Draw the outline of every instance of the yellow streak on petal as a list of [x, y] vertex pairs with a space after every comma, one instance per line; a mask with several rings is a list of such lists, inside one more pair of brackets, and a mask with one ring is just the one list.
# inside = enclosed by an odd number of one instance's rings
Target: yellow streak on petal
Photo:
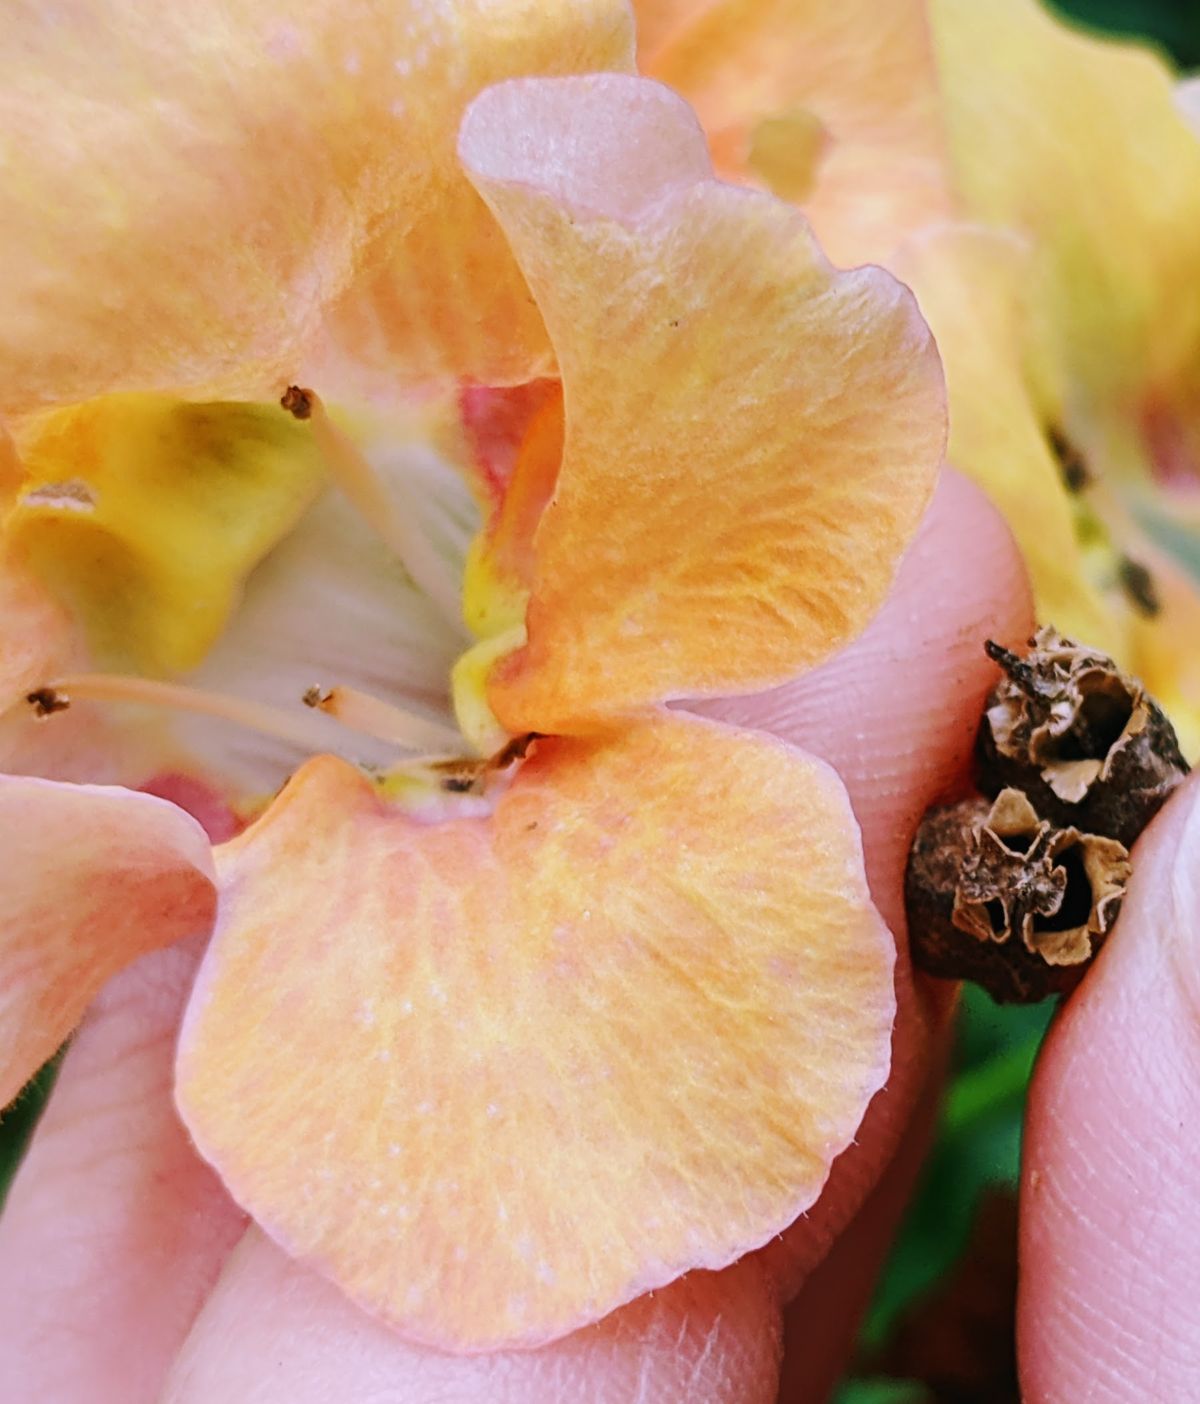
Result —
[[869, 900], [856, 827], [842, 786], [824, 765], [774, 741], [682, 717], [657, 717], [602, 741], [542, 740], [488, 815], [426, 824], [386, 805], [358, 772], [328, 757], [306, 765], [259, 824], [220, 851], [223, 914], [182, 1032], [178, 1100], [194, 1138], [236, 1197], [280, 1243], [411, 1339], [462, 1352], [552, 1340], [693, 1267], [722, 1267], [780, 1230], [813, 1201], [887, 1071], [893, 1008], [891, 939]]
[[93, 996], [114, 973], [144, 953], [209, 928], [217, 905], [209, 846], [201, 827], [181, 810], [163, 800], [119, 789], [63, 785], [43, 780], [0, 776], [0, 846], [6, 870], [0, 894], [0, 1104], [6, 1103], [73, 1030]]
[[644, 80], [604, 77], [514, 82], [489, 90], [467, 112], [461, 142], [464, 162], [505, 228], [546, 319], [562, 372], [567, 429], [562, 466], [535, 535], [527, 649], [493, 674], [492, 706], [511, 733], [580, 731], [662, 697], [749, 690], [779, 681], [828, 655], [862, 628], [881, 601], [929, 496], [944, 444], [944, 388], [933, 342], [908, 292], [878, 268], [838, 275], [825, 261], [800, 216], [777, 200], [715, 182], [694, 116], [673, 93]]
[[36, 417], [22, 426], [18, 441], [27, 476], [5, 526], [8, 538], [84, 623], [95, 658], [116, 668], [168, 673], [195, 667], [221, 632], [249, 572], [292, 526], [322, 486], [323, 466], [309, 435], [276, 407], [231, 403], [187, 403], [156, 395], [114, 395]]

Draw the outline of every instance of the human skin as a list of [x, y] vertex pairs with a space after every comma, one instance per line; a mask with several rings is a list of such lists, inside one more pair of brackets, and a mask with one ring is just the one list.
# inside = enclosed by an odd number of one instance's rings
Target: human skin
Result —
[[[324, 1280], [295, 1264], [244, 1219], [190, 1147], [169, 1100], [174, 1038], [198, 948], [173, 948], [146, 958], [111, 984], [76, 1039], [0, 1226], [0, 1395], [52, 1404], [304, 1404], [340, 1399], [350, 1404], [522, 1404], [563, 1401], [747, 1404], [821, 1400], [844, 1364], [865, 1298], [920, 1160], [948, 1025], [948, 992], [915, 982], [903, 961], [893, 1074], [814, 1210], [768, 1248], [719, 1273], [696, 1273], [541, 1351], [455, 1358], [408, 1345], [357, 1310]], [[1059, 1021], [1035, 1080], [1026, 1181], [1021, 1318], [1026, 1399], [1186, 1398], [1200, 1367], [1185, 1341], [1200, 1337], [1194, 1267], [1171, 1252], [1200, 1188], [1179, 1136], [1160, 1154], [1169, 1116], [1186, 1122], [1200, 1050], [1189, 980], [1157, 981], [1139, 1023], [1126, 990], [1162, 968], [1162, 924], [1153, 901], [1132, 901], [1117, 940]], [[829, 759], [842, 773], [862, 825], [872, 889], [885, 918], [902, 934], [901, 880], [908, 837], [929, 801], [964, 780], [979, 705], [992, 677], [981, 640], [1019, 641], [1031, 625], [1025, 576], [1005, 529], [976, 490], [948, 474], [883, 611], [856, 644], [800, 681], [759, 697], [706, 705], [705, 711], [772, 730]], [[1139, 866], [1169, 875], [1186, 856], [1191, 798], [1182, 794], [1140, 843]], [[1179, 1040], [1179, 1064], [1171, 1063], [1165, 1039]], [[1129, 1198], [1137, 1175], [1148, 1196]]]

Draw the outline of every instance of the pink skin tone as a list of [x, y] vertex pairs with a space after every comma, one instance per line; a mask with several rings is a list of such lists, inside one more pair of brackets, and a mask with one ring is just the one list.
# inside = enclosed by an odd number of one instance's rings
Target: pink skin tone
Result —
[[[902, 965], [894, 1073], [816, 1207], [774, 1244], [722, 1273], [697, 1273], [540, 1352], [459, 1359], [404, 1345], [246, 1224], [210, 1172], [195, 1159], [168, 1100], [174, 1033], [197, 950], [181, 948], [152, 955], [112, 984], [77, 1038], [0, 1229], [0, 1396], [63, 1404], [322, 1404], [334, 1399], [389, 1404], [518, 1404], [586, 1400], [591, 1404], [763, 1404], [820, 1401], [844, 1364], [868, 1290], [926, 1145], [947, 1026], [947, 990], [930, 990]], [[1021, 1333], [1026, 1399], [1192, 1398], [1200, 1371], [1200, 1269], [1178, 1249], [1200, 1199], [1200, 1175], [1186, 1149], [1200, 1098], [1200, 968], [1186, 948], [1186, 921], [1199, 907], [1178, 865], [1200, 875], [1200, 790], [1179, 797], [1141, 843], [1138, 868], [1159, 873], [1155, 892], [1131, 902], [1118, 940], [1059, 1021], [1036, 1077], [1026, 1175]], [[906, 839], [931, 797], [962, 783], [975, 715], [992, 676], [979, 644], [986, 635], [1017, 642], [1029, 629], [1029, 601], [1020, 564], [1005, 530], [975, 489], [948, 474], [883, 613], [856, 645], [805, 679], [773, 693], [704, 709], [775, 731], [829, 758], [842, 771], [863, 826], [873, 892], [897, 930]], [[1156, 894], [1172, 884], [1180, 899], [1168, 931]]]

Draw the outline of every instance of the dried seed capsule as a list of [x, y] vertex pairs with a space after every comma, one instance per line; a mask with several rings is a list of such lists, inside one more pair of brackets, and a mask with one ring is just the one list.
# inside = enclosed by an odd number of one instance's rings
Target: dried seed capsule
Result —
[[977, 742], [978, 782], [985, 795], [994, 795], [1008, 785], [1024, 790], [1040, 814], [1058, 824], [1114, 838], [1129, 847], [1188, 771], [1171, 724], [1138, 680], [1122, 673], [1113, 660], [1098, 651], [1075, 644], [1047, 626], [1031, 640], [1031, 650], [1023, 659], [989, 641], [987, 651], [1005, 672], [989, 699]]
[[977, 798], [929, 811], [916, 834], [906, 874], [906, 895], [913, 963], [930, 974], [977, 981], [999, 1002], [1031, 1002], [1070, 990], [1079, 980], [1115, 922], [1130, 869], [1127, 849], [1115, 839], [1054, 826], [1040, 817], [1021, 792], [1006, 788], [992, 803]]

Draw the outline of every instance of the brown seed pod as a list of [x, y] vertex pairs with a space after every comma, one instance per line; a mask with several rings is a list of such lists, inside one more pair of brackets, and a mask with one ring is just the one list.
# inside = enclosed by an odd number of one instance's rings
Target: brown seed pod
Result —
[[1121, 672], [1111, 657], [1074, 643], [1047, 626], [1032, 638], [1030, 652], [1022, 658], [989, 641], [985, 648], [1005, 673], [989, 698], [977, 742], [978, 784], [986, 795], [995, 795], [1009, 785], [1025, 791], [1040, 815], [1058, 824], [1117, 839], [1128, 848], [1189, 770], [1169, 720], [1137, 679]]
[[1054, 826], [1039, 816], [1023, 793], [1007, 788], [992, 802], [976, 798], [928, 811], [911, 849], [906, 877], [906, 896], [913, 964], [933, 975], [977, 981], [999, 1002], [1031, 1002], [1073, 989], [1115, 922], [1130, 869], [1127, 848], [1112, 838]]

